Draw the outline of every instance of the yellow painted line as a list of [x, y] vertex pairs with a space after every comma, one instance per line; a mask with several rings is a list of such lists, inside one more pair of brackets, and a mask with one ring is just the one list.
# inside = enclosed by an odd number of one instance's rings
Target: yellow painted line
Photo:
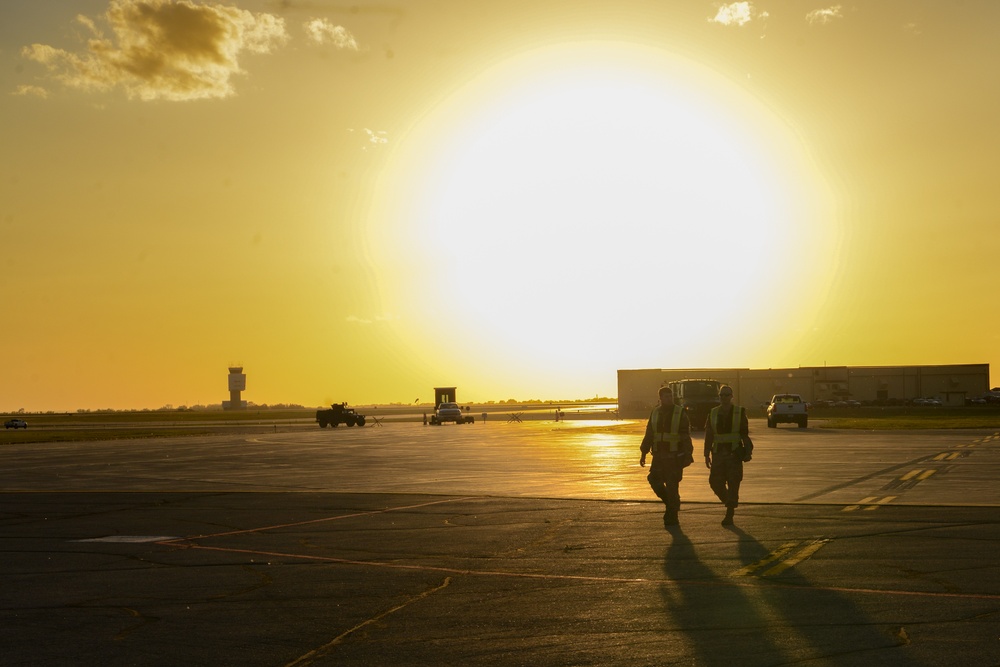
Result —
[[936, 472], [935, 470], [928, 470], [923, 472], [918, 476], [918, 480], [923, 481], [921, 480], [926, 480], [928, 478]]
[[452, 579], [449, 575], [441, 584], [424, 591], [397, 605], [355, 625], [328, 642], [306, 653], [292, 661], [285, 664], [285, 667], [296, 667], [300, 665], [310, 665], [318, 659], [326, 656], [329, 652], [346, 638], [367, 626], [378, 623], [384, 618], [447, 587], [450, 585]]
[[875, 504], [872, 504], [865, 507], [865, 511], [872, 511], [877, 510], [879, 506], [884, 505], [894, 500], [898, 496], [886, 496], [881, 499], [877, 500]]
[[731, 573], [729, 576], [745, 576], [778, 560], [783, 557], [799, 544], [799, 542], [790, 542], [783, 545], [758, 562], [750, 564]]
[[947, 458], [948, 461], [954, 460], [960, 457], [962, 453], [956, 452], [949, 454]]
[[775, 576], [796, 565], [814, 554], [827, 543], [831, 540], [828, 538], [822, 538], [814, 541], [801, 550], [793, 556], [780, 562], [773, 567], [763, 573], [762, 576]]
[[945, 458], [950, 454], [946, 452], [942, 452], [934, 457], [933, 460], [936, 461], [940, 461], [945, 459]]
[[878, 497], [867, 497], [858, 502], [858, 504], [852, 505], [845, 507], [842, 511], [846, 512], [858, 510], [861, 506], [869, 503], [875, 500]]
[[922, 472], [919, 470], [912, 470], [904, 475], [899, 479], [902, 481], [906, 481], [917, 475]]

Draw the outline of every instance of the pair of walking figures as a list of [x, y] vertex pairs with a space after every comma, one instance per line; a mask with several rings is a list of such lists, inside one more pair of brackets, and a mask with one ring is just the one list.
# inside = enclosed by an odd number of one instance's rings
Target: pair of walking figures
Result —
[[[677, 525], [680, 506], [679, 485], [682, 479], [684, 469], [693, 463], [693, 447], [688, 416], [681, 406], [674, 405], [671, 387], [665, 386], [659, 389], [659, 404], [651, 413], [641, 445], [640, 465], [644, 467], [649, 453], [653, 455], [647, 480], [654, 492], [666, 504], [663, 519], [665, 527]], [[720, 404], [711, 410], [705, 424], [704, 454], [706, 466], [710, 469], [709, 484], [715, 494], [726, 507], [726, 513], [721, 525], [732, 525], [739, 498], [739, 490], [743, 477], [743, 463], [751, 460], [753, 445], [748, 433], [748, 421], [745, 410], [733, 402], [733, 389], [724, 384], [719, 390]]]

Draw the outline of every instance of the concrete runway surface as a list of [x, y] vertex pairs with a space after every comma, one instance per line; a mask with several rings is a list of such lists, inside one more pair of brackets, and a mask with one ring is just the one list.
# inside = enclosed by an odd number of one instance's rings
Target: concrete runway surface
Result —
[[3, 554], [0, 664], [232, 665], [1000, 665], [1000, 433], [985, 431], [862, 432], [750, 425], [757, 449], [746, 475], [735, 527], [720, 526], [723, 510], [710, 491], [696, 433], [696, 461], [684, 474], [680, 527], [667, 531], [637, 458], [642, 425], [635, 422], [496, 422], [430, 427], [413, 424], [240, 435], [75, 443], [14, 444], [0, 448]]

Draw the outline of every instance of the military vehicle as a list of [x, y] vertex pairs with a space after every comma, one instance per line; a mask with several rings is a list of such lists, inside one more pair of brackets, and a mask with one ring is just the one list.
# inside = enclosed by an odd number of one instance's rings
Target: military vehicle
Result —
[[347, 407], [347, 403], [345, 403], [331, 405], [331, 409], [322, 409], [317, 411], [316, 416], [316, 420], [320, 427], [324, 428], [329, 425], [335, 427], [342, 423], [350, 427], [357, 425], [360, 426], [365, 426], [365, 416], [359, 414], [353, 409]]
[[712, 408], [721, 404], [719, 393], [721, 385], [720, 381], [707, 379], [683, 379], [683, 380], [668, 382], [672, 391], [674, 404], [683, 408], [688, 415], [691, 430], [704, 430], [707, 418]]

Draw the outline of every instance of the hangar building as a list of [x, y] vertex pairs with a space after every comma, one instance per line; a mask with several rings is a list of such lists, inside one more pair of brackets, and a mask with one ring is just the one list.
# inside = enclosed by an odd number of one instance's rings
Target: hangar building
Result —
[[989, 364], [964, 364], [925, 366], [832, 366], [773, 369], [654, 369], [618, 370], [618, 391], [619, 413], [624, 418], [646, 418], [655, 403], [658, 388], [667, 382], [685, 379], [708, 379], [717, 380], [733, 387], [737, 403], [747, 407], [765, 405], [775, 393], [797, 393], [810, 402], [821, 400], [855, 400], [865, 403], [895, 403], [920, 398], [936, 398], [946, 405], [964, 405], [966, 399], [983, 395], [989, 390]]

